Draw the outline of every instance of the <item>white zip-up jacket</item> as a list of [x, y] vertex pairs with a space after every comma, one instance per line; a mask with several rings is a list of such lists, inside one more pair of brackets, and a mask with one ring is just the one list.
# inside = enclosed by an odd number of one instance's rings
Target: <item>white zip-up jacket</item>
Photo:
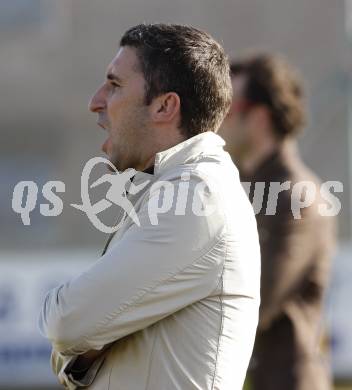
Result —
[[[95, 390], [238, 390], [242, 388], [253, 346], [258, 318], [260, 295], [260, 253], [254, 213], [240, 182], [238, 172], [227, 153], [223, 150], [224, 140], [210, 131], [196, 136], [156, 155], [153, 175], [138, 172], [133, 181], [134, 187], [150, 181], [138, 194], [128, 196], [129, 201], [133, 204], [140, 226], [129, 217], [125, 219], [111, 241], [105, 254], [82, 274], [49, 292], [43, 306], [39, 323], [41, 330], [53, 345], [52, 366], [60, 381], [68, 390], [83, 386]], [[114, 343], [95, 362], [80, 381], [74, 379], [69, 370], [77, 355], [93, 349], [99, 350], [109, 343]]]

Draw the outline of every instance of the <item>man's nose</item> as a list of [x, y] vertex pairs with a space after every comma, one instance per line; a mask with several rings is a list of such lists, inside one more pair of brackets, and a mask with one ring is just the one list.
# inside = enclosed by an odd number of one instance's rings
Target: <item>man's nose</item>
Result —
[[103, 87], [100, 87], [92, 97], [90, 101], [88, 106], [90, 111], [95, 113], [105, 109], [106, 105], [106, 103], [104, 95]]

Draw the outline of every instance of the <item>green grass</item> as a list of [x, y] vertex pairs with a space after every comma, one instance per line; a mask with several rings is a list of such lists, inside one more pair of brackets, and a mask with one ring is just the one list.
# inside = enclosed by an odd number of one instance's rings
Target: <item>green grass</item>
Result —
[[335, 390], [352, 390], [352, 384], [336, 384], [335, 386]]
[[[352, 390], [352, 384], [347, 384], [347, 383], [345, 384], [335, 384], [334, 389], [335, 390]], [[251, 390], [251, 388], [250, 384], [246, 381], [245, 386], [244, 384], [243, 390]]]

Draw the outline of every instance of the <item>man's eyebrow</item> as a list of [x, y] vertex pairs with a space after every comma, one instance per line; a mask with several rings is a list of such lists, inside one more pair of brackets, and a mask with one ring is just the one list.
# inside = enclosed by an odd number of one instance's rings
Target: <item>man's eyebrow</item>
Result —
[[122, 81], [120, 77], [110, 72], [110, 74], [109, 72], [106, 76], [107, 79], [111, 81], [115, 81], [119, 83], [123, 82]]

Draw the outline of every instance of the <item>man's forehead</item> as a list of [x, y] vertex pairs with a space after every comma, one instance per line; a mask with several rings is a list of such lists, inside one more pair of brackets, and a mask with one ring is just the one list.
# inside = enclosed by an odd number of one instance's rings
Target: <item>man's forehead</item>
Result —
[[108, 66], [106, 74], [115, 75], [119, 76], [120, 78], [128, 76], [131, 72], [137, 72], [139, 63], [138, 62], [138, 58], [135, 49], [130, 47], [124, 46], [119, 49], [116, 55]]

